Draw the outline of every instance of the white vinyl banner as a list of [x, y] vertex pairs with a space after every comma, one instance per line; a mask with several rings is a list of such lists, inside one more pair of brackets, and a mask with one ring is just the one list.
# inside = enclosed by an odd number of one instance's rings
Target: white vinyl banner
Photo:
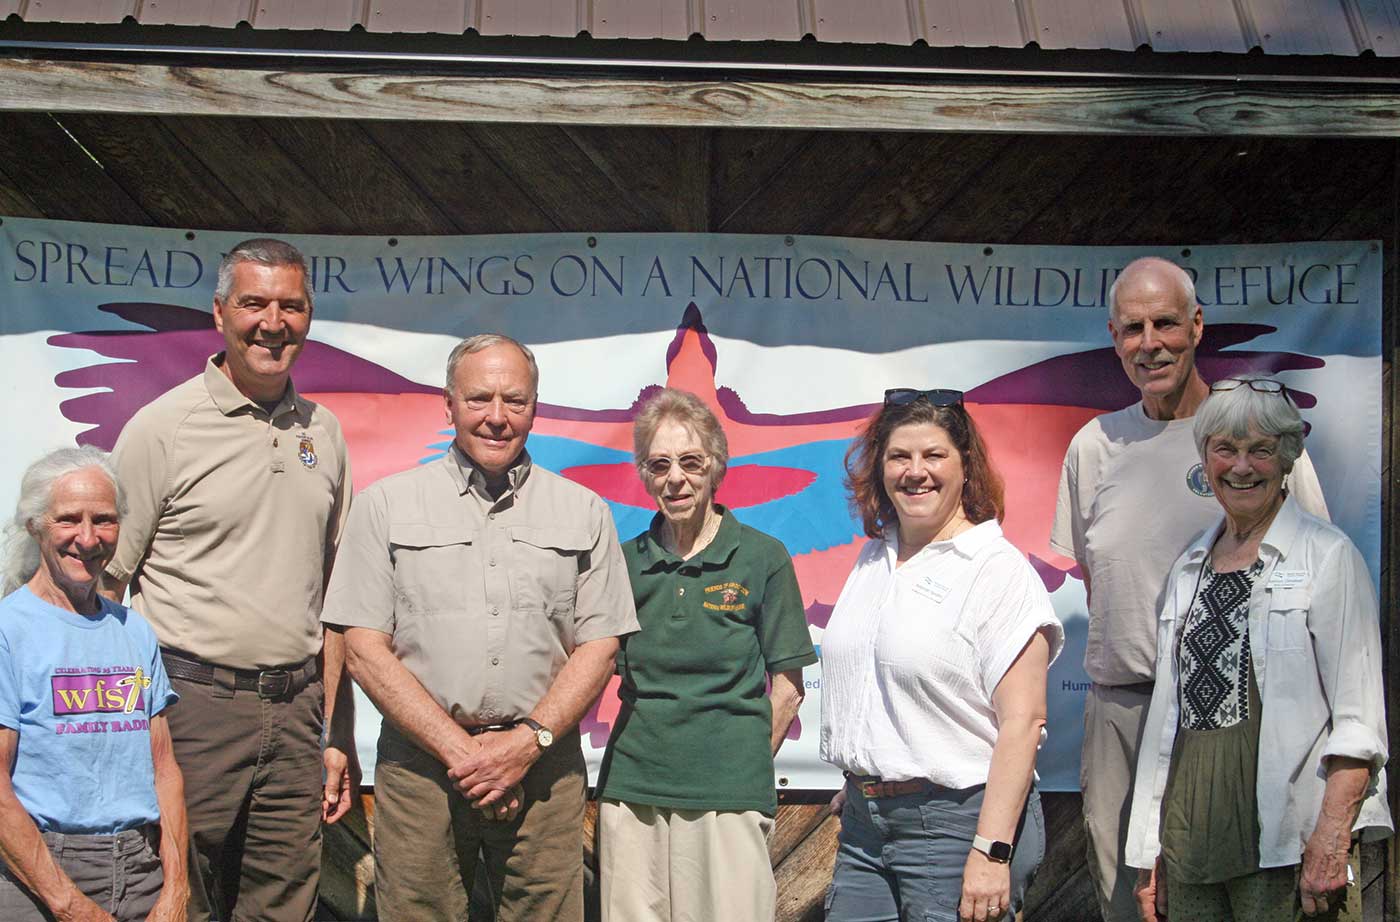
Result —
[[[864, 539], [842, 487], [844, 451], [889, 387], [960, 388], [1007, 485], [1004, 531], [1040, 572], [1067, 630], [1067, 646], [1049, 674], [1049, 736], [1038, 762], [1044, 790], [1076, 790], [1084, 692], [1085, 595], [1076, 566], [1048, 547], [1058, 476], [1068, 440], [1088, 419], [1139, 399], [1114, 354], [1106, 327], [1108, 289], [1122, 265], [1150, 252], [1178, 261], [1194, 275], [1207, 324], [1197, 362], [1207, 381], [1246, 371], [1267, 372], [1286, 383], [1312, 428], [1307, 442], [1334, 517], [1379, 574], [1382, 407], [1380, 246], [1368, 241], [1159, 248], [995, 246], [769, 236], [552, 234], [466, 237], [289, 237], [312, 261], [316, 303], [309, 343], [293, 373], [300, 392], [336, 412], [346, 433], [357, 490], [392, 472], [431, 461], [451, 443], [440, 400], [445, 358], [455, 341], [477, 332], [502, 331], [532, 346], [541, 365], [540, 408], [528, 445], [536, 462], [598, 492], [609, 503], [623, 539], [644, 530], [655, 511], [630, 462], [632, 412], [640, 395], [665, 384], [695, 392], [717, 412], [730, 440], [731, 463], [719, 497], [743, 522], [783, 540], [794, 560], [815, 644]], [[9, 518], [23, 467], [47, 449], [81, 442], [109, 448], [136, 409], [199, 370], [223, 344], [209, 317], [219, 256], [250, 233], [198, 232], [5, 218], [0, 224], [0, 377], [11, 446], [0, 460], [0, 506]], [[834, 789], [840, 774], [818, 759], [822, 670], [806, 669], [807, 698], [777, 762], [778, 785], [790, 789]], [[596, 768], [618, 709], [615, 679], [582, 726], [590, 766]], [[371, 781], [379, 717], [361, 697], [357, 745]]]

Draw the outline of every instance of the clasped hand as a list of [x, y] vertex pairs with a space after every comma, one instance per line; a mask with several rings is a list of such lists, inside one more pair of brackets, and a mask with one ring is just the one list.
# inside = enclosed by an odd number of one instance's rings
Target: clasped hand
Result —
[[540, 754], [533, 734], [516, 729], [490, 732], [472, 739], [479, 745], [461, 761], [448, 767], [448, 776], [460, 793], [489, 818], [508, 822], [515, 817], [524, 803], [522, 781]]

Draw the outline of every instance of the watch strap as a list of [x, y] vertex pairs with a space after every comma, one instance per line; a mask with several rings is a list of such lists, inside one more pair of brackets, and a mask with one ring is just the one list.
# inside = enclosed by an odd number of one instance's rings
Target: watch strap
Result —
[[976, 833], [973, 838], [973, 847], [984, 854], [992, 861], [998, 863], [1009, 863], [1012, 856], [1012, 844], [984, 837]]

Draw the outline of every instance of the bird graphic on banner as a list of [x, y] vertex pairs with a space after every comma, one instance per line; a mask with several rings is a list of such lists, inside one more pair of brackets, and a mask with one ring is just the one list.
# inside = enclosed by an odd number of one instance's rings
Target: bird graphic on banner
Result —
[[[722, 357], [694, 303], [686, 307], [666, 352], [666, 381], [644, 385], [630, 407], [599, 410], [540, 403], [528, 445], [533, 461], [595, 491], [607, 502], [623, 539], [646, 528], [656, 508], [640, 482], [631, 458], [632, 419], [639, 404], [664, 385], [699, 395], [723, 424], [730, 446], [730, 465], [716, 498], [744, 522], [781, 540], [792, 555], [813, 636], [818, 642], [846, 576], [866, 540], [847, 505], [843, 481], [845, 452], [867, 418], [879, 407], [875, 402], [795, 414], [753, 413], [733, 389], [715, 384]], [[1139, 398], [1110, 347], [1051, 357], [983, 383], [965, 393], [965, 405], [978, 424], [1006, 484], [1005, 534], [1030, 560], [1050, 592], [1077, 573], [1073, 562], [1050, 550], [1049, 541], [1061, 462], [1072, 435], [1093, 416], [1129, 405]], [[225, 345], [207, 312], [174, 305], [128, 302], [103, 304], [98, 309], [141, 328], [54, 334], [47, 342], [54, 347], [89, 350], [114, 361], [63, 371], [54, 380], [60, 387], [93, 391], [64, 400], [59, 409], [69, 421], [90, 425], [76, 440], [109, 450], [125, 424], [142, 405], [201, 371], [207, 357]], [[309, 339], [295, 369], [298, 392], [333, 411], [342, 424], [357, 489], [405, 468], [437, 459], [451, 446], [452, 431], [444, 426], [442, 389], [413, 381], [362, 357]], [[1322, 360], [1301, 354], [1239, 350], [1239, 346], [1275, 330], [1264, 324], [1208, 325], [1196, 362], [1207, 382], [1249, 371], [1270, 372], [1321, 367]], [[615, 676], [601, 700], [580, 727], [601, 748], [618, 710]], [[1313, 396], [1289, 389], [1301, 408], [1315, 405]]]

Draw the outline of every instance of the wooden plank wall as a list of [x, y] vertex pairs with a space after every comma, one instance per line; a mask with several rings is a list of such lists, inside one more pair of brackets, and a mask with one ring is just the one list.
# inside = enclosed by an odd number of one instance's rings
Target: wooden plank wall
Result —
[[[82, 115], [0, 112], [0, 214], [199, 229], [235, 229], [275, 233], [444, 234], [458, 233], [659, 231], [818, 234], [951, 242], [1105, 245], [1220, 244], [1311, 239], [1381, 239], [1386, 250], [1386, 420], [1393, 419], [1397, 232], [1400, 145], [1393, 141], [1265, 138], [1229, 139], [697, 129], [657, 129], [293, 119]], [[772, 848], [784, 920], [816, 920], [829, 874], [836, 830], [821, 804], [784, 804]], [[1046, 796], [1049, 849], [1025, 914], [1037, 922], [1097, 920], [1084, 863], [1078, 796]], [[326, 912], [345, 918], [373, 918], [372, 869], [367, 853], [372, 810], [365, 810], [326, 837]], [[1397, 852], [1376, 846], [1365, 854], [1366, 919], [1397, 919]], [[1400, 519], [1388, 514], [1383, 610], [1389, 611], [1400, 577], [1389, 562]], [[1392, 424], [1385, 460], [1385, 509], [1392, 509], [1390, 466], [1400, 433]], [[1400, 619], [1388, 619], [1387, 661], [1400, 657]], [[1400, 713], [1391, 680], [1391, 739], [1400, 739]]]

